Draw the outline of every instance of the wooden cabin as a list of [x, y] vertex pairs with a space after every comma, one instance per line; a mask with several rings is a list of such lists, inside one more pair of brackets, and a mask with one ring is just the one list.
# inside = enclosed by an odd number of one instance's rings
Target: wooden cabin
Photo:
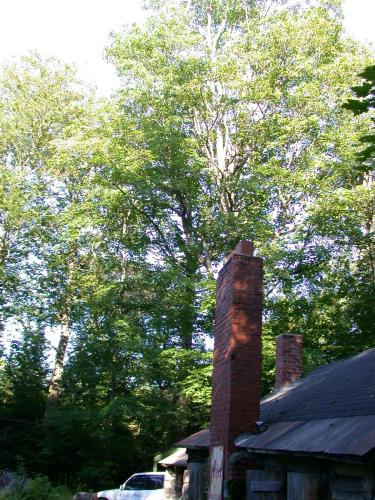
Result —
[[212, 407], [210, 427], [181, 440], [177, 445], [187, 449], [189, 486], [183, 497], [192, 500], [243, 500], [375, 500], [375, 349], [371, 349], [356, 356], [321, 367], [301, 379], [302, 353], [302, 340], [300, 336], [280, 335], [277, 339], [276, 368], [276, 389], [260, 401], [262, 259], [253, 256], [251, 242], [241, 242], [224, 265], [218, 279], [215, 324], [215, 340]]

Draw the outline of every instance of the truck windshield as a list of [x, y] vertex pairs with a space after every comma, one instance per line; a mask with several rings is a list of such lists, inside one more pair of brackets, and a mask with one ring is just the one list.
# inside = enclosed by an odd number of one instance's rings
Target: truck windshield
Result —
[[146, 490], [163, 489], [164, 477], [160, 475], [141, 475], [141, 474], [130, 478], [126, 483], [125, 490]]

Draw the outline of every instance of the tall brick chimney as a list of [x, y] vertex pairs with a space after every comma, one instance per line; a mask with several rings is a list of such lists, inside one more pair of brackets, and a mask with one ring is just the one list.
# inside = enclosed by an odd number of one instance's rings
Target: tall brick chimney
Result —
[[239, 478], [235, 468], [228, 465], [228, 457], [235, 450], [233, 441], [240, 433], [256, 431], [255, 421], [259, 420], [260, 398], [261, 360], [262, 299], [263, 289], [263, 259], [253, 256], [253, 244], [248, 241], [241, 241], [230, 255], [219, 274], [217, 284], [215, 322], [215, 334], [212, 401], [210, 427], [210, 454], [211, 458], [210, 479], [210, 500], [221, 499], [220, 484]]
[[275, 386], [277, 389], [291, 384], [300, 378], [302, 374], [302, 335], [287, 334], [283, 334], [276, 337], [276, 381]]

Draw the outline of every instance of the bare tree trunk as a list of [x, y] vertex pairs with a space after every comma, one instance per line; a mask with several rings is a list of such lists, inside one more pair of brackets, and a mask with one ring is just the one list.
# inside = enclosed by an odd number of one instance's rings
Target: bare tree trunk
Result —
[[368, 266], [370, 277], [373, 283], [375, 280], [375, 258], [373, 241], [374, 225], [374, 216], [375, 206], [373, 192], [372, 193], [373, 183], [372, 172], [366, 172], [364, 176], [363, 183], [363, 187], [369, 191], [370, 198], [366, 208], [365, 234], [367, 238], [365, 251], [367, 254]]
[[70, 328], [73, 298], [73, 279], [76, 261], [76, 249], [70, 255], [68, 260], [66, 286], [65, 299], [62, 304], [62, 309], [58, 317], [60, 325], [59, 343], [56, 352], [52, 373], [51, 380], [49, 385], [46, 409], [46, 416], [57, 406], [60, 396], [62, 379], [64, 370], [64, 362], [70, 335]]
[[59, 342], [56, 353], [54, 363], [48, 394], [46, 413], [47, 415], [57, 404], [59, 399], [64, 366], [64, 361], [69, 339], [70, 333], [69, 325], [70, 321], [70, 311], [65, 311], [61, 317]]

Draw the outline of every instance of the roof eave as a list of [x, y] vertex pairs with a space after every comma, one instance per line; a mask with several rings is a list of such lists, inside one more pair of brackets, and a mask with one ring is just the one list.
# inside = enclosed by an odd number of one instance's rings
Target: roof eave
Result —
[[264, 449], [253, 448], [249, 448], [245, 447], [246, 451], [250, 454], [255, 456], [264, 455], [273, 455], [282, 456], [297, 457], [301, 457], [326, 460], [335, 461], [342, 461], [350, 463], [364, 463], [364, 457], [356, 455], [334, 454], [319, 452], [298, 451], [290, 450]]

